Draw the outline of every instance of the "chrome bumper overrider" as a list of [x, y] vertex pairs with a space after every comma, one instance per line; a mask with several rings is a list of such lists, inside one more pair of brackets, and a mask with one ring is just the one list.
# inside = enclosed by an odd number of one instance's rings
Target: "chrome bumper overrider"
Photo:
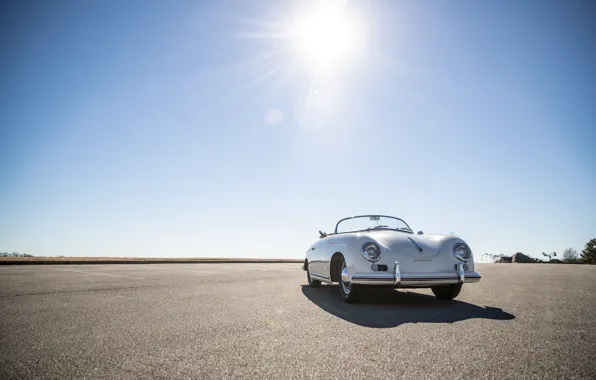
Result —
[[346, 270], [342, 274], [342, 281], [356, 284], [373, 285], [392, 285], [396, 287], [403, 286], [429, 286], [447, 284], [468, 283], [472, 283], [480, 281], [481, 277], [479, 273], [475, 272], [470, 272], [466, 273], [463, 268], [463, 263], [456, 264], [453, 272], [449, 273], [426, 273], [405, 274], [400, 271], [399, 263], [396, 262], [393, 269], [393, 273], [356, 273], [350, 277]]

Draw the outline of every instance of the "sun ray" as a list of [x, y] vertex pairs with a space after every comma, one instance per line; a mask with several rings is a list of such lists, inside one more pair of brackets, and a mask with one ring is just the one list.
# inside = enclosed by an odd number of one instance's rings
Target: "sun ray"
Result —
[[270, 77], [280, 70], [280, 65], [273, 67], [268, 70], [263, 74], [262, 75], [251, 82], [249, 87], [254, 87], [256, 86]]
[[265, 61], [270, 60], [275, 56], [279, 55], [276, 51], [270, 51], [265, 53], [254, 56], [249, 57], [241, 61], [237, 62], [232, 65], [232, 68], [236, 70], [240, 70], [248, 68], [250, 66], [258, 65]]
[[[295, 100], [293, 118], [300, 129], [312, 131], [329, 131], [340, 126], [340, 120], [353, 109], [353, 105], [348, 105], [360, 91], [349, 86], [358, 87], [358, 77], [362, 75], [360, 63], [366, 59], [368, 68], [375, 57], [367, 55], [368, 46], [365, 42], [368, 37], [364, 21], [365, 9], [357, 6], [352, 2], [341, 0], [316, 0], [286, 7], [285, 12], [278, 12], [279, 8], [266, 10], [273, 19], [238, 17], [233, 17], [239, 26], [238, 31], [229, 37], [254, 44], [253, 55], [232, 65], [233, 76], [239, 81], [235, 89], [238, 93], [249, 94], [257, 87], [267, 89], [269, 93], [281, 91], [293, 78], [301, 78], [289, 84], [294, 88], [303, 88]], [[272, 50], [258, 52], [263, 48]], [[348, 113], [345, 107], [352, 107]]]
[[234, 35], [234, 38], [243, 39], [288, 39], [292, 38], [292, 35], [285, 33], [267, 33], [252, 32], [248, 33], [238, 33]]
[[268, 21], [260, 19], [243, 17], [238, 17], [234, 18], [240, 23], [250, 26], [257, 27], [264, 29], [282, 31], [286, 30], [282, 23], [278, 22]]

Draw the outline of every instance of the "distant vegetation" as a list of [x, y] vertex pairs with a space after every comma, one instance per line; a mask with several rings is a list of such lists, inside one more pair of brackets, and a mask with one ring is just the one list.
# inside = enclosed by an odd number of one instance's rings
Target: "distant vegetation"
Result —
[[588, 242], [587, 242], [585, 247], [583, 251], [582, 252], [580, 259], [583, 263], [592, 264], [596, 264], [596, 237]]
[[35, 256], [27, 253], [23, 253], [13, 252], [14, 253], [2, 252], [4, 253], [0, 253], [0, 257], [33, 257]]
[[558, 259], [557, 252], [548, 253], [544, 252], [541, 253], [545, 259], [540, 259], [534, 258], [519, 252], [511, 256], [509, 256], [502, 254], [494, 254], [484, 253], [481, 257], [481, 261], [485, 257], [492, 262], [497, 263], [558, 263], [579, 264], [583, 263], [588, 264], [596, 264], [596, 237], [587, 242], [585, 247], [580, 257], [576, 249], [570, 248], [565, 249], [560, 259]]
[[566, 263], [578, 263], [580, 262], [578, 253], [575, 249], [571, 248], [567, 248], [563, 253], [562, 260]]

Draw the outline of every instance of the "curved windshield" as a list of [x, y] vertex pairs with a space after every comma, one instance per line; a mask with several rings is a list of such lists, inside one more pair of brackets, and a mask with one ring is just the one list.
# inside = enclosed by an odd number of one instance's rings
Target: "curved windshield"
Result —
[[374, 215], [365, 215], [342, 219], [337, 223], [335, 233], [341, 233], [361, 231], [382, 230], [388, 230], [386, 229], [401, 231], [409, 233], [414, 233], [403, 219], [388, 216]]

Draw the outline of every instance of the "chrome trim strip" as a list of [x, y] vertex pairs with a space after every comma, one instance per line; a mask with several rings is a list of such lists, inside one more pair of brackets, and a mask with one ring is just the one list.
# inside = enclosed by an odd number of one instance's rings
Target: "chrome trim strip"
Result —
[[394, 285], [398, 285], [401, 281], [401, 274], [399, 264], [400, 263], [396, 261], [394, 265], [393, 274], [393, 281]]
[[315, 272], [309, 272], [311, 276], [314, 276], [328, 280], [330, 279], [330, 277], [319, 274]]
[[[480, 282], [481, 276], [476, 273], [471, 273], [461, 279], [457, 276], [433, 277], [404, 277], [398, 272], [396, 273], [394, 268], [394, 272], [393, 276], [386, 274], [375, 276], [359, 275], [357, 274], [351, 277], [352, 283], [376, 285], [393, 285], [398, 288], [401, 285], [424, 285], [428, 284], [428, 286], [444, 284], [453, 284], [457, 283], [461, 280], [465, 283], [471, 283]], [[399, 272], [399, 263], [396, 268]]]
[[[447, 277], [400, 277], [400, 281], [417, 281], [440, 280], [453, 280], [457, 281], [458, 277], [453, 276]], [[356, 276], [352, 276], [353, 280], [365, 279], [380, 280], [389, 280], [394, 281], [395, 277], [385, 276]], [[474, 278], [473, 276], [469, 278]]]
[[[459, 280], [459, 277], [452, 276], [450, 277], [400, 277], [400, 281], [416, 281], [449, 280], [453, 280], [455, 281]], [[394, 280], [394, 277], [384, 276], [369, 277], [367, 276], [352, 276], [351, 279], [354, 280], [359, 280], [363, 279], [370, 280]], [[479, 276], [465, 276], [464, 279], [467, 280], [479, 280], [483, 277]]]
[[460, 283], [460, 284], [464, 282], [465, 272], [464, 273], [463, 263], [458, 263], [460, 264], [456, 264], [456, 270], [458, 283]]
[[381, 279], [352, 279], [352, 283], [354, 284], [371, 285], [394, 285], [393, 280], [394, 279], [385, 279], [379, 278]]

